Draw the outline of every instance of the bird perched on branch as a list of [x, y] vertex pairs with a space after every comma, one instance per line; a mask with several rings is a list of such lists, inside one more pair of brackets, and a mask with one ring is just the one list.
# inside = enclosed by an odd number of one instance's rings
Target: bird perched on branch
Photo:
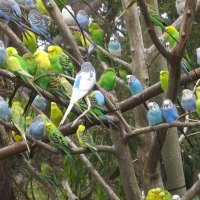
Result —
[[46, 99], [45, 98], [40, 96], [41, 95], [37, 95], [34, 100], [33, 103], [34, 105], [42, 111], [44, 112], [46, 108]]
[[79, 10], [76, 16], [76, 20], [77, 20], [80, 26], [84, 31], [88, 32], [89, 30], [89, 17], [85, 11], [83, 10]]
[[63, 72], [67, 75], [71, 77], [74, 77], [74, 66], [71, 60], [68, 55], [64, 53], [62, 49], [58, 46], [49, 46], [48, 49], [48, 57], [50, 61], [52, 69], [54, 72], [55, 73], [63, 73]]
[[[76, 25], [76, 22], [72, 16], [72, 14], [75, 18], [74, 12], [71, 7], [70, 5], [66, 5], [67, 9], [64, 7], [63, 7], [62, 11], [62, 15], [65, 23], [69, 25], [74, 26]], [[70, 10], [71, 14], [69, 12]]]
[[22, 13], [20, 8], [18, 4], [19, 3], [17, 3], [13, 0], [0, 0], [0, 18], [5, 20], [7, 21], [11, 21], [15, 23], [19, 28], [22, 32], [22, 35], [26, 30], [23, 25], [22, 22]]
[[30, 11], [28, 15], [28, 19], [30, 23], [31, 27], [34, 31], [38, 33], [45, 38], [48, 42], [53, 43], [53, 41], [50, 36], [48, 32], [46, 23], [44, 18], [41, 13], [34, 9]]
[[37, 140], [41, 140], [45, 135], [45, 122], [49, 120], [48, 119], [44, 114], [41, 114], [39, 115], [33, 119], [29, 127], [28, 131], [31, 136], [35, 139]]
[[167, 90], [169, 78], [169, 71], [163, 70], [161, 71], [160, 72], [160, 77], [159, 75], [162, 90], [165, 92]]
[[63, 113], [62, 112], [55, 102], [51, 102], [51, 108], [50, 119], [55, 126], [58, 127], [60, 123], [60, 121], [61, 121], [63, 117]]
[[176, 5], [176, 9], [178, 14], [179, 15], [183, 14], [185, 6], [186, 0], [176, 0], [176, 4], [174, 5]]
[[148, 191], [148, 194], [145, 200], [172, 200], [171, 194], [166, 190], [159, 188], [154, 188], [156, 189], [152, 189]]
[[153, 126], [154, 125], [161, 124], [162, 122], [162, 112], [159, 106], [156, 102], [150, 102], [148, 105], [149, 111], [148, 109], [147, 117], [149, 124], [149, 125]]
[[3, 42], [0, 40], [0, 69], [4, 64], [5, 62], [7, 57], [7, 53]]
[[[68, 115], [73, 107], [75, 103], [77, 103], [79, 99], [83, 98], [94, 86], [96, 82], [96, 73], [95, 69], [91, 63], [89, 62], [84, 62], [81, 66], [81, 70], [77, 73], [73, 87], [72, 95], [71, 96], [69, 105], [66, 112], [65, 113], [63, 118], [61, 121], [60, 125], [64, 124], [66, 120]], [[83, 114], [84, 114], [90, 110], [86, 110]], [[87, 100], [89, 101], [88, 98]], [[82, 114], [81, 116], [83, 116]]]
[[186, 112], [191, 112], [192, 110], [196, 110], [196, 97], [191, 90], [187, 89], [184, 89], [182, 92], [182, 94], [181, 103]]
[[113, 68], [109, 68], [105, 70], [101, 75], [98, 84], [99, 82], [99, 85], [107, 91], [111, 91], [115, 89], [116, 85], [116, 74], [114, 69]]
[[110, 41], [108, 45], [108, 49], [111, 54], [117, 57], [120, 57], [121, 56], [121, 52], [122, 50], [121, 45], [117, 37], [116, 36], [112, 36], [111, 38], [110, 36]]
[[33, 77], [35, 74], [38, 66], [37, 63], [35, 62], [34, 55], [31, 53], [25, 53], [22, 58], [23, 58], [26, 63], [27, 68], [30, 75], [31, 74]]
[[6, 121], [9, 121], [11, 117], [11, 110], [7, 101], [5, 101], [3, 97], [0, 96], [0, 118], [1, 118]]
[[86, 131], [86, 127], [83, 125], [79, 125], [77, 130], [76, 133], [80, 146], [85, 148], [89, 148], [92, 153], [97, 157], [99, 161], [103, 164], [103, 162], [101, 158], [98, 153], [93, 140], [92, 135], [88, 134], [90, 133]]
[[18, 130], [20, 132], [23, 139], [23, 141], [26, 145], [27, 147], [27, 149], [30, 153], [30, 149], [29, 146], [27, 142], [25, 130], [25, 121], [23, 115], [23, 109], [20, 102], [16, 101], [15, 100], [12, 104], [11, 111], [11, 119], [13, 123]]

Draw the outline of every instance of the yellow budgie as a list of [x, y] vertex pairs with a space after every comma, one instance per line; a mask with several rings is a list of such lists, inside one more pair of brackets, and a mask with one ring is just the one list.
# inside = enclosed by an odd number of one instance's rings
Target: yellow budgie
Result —
[[51, 108], [50, 119], [55, 126], [58, 127], [60, 123], [60, 121], [61, 121], [63, 117], [63, 113], [62, 112], [55, 102], [51, 102]]

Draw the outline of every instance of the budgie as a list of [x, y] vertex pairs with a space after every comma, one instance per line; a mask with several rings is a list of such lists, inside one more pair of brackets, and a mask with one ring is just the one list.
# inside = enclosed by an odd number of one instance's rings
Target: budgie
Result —
[[162, 112], [163, 116], [165, 119], [167, 123], [171, 123], [175, 121], [179, 116], [178, 112], [175, 106], [171, 100], [169, 99], [164, 99], [162, 106]]
[[164, 92], [167, 90], [169, 78], [169, 71], [163, 70], [161, 71], [160, 72], [160, 77], [159, 75], [161, 87]]
[[117, 37], [116, 36], [112, 36], [111, 38], [110, 36], [110, 41], [108, 45], [108, 49], [111, 54], [117, 57], [120, 57], [121, 56], [121, 52], [122, 50], [121, 45]]
[[35, 75], [37, 68], [38, 67], [36, 61], [35, 63], [34, 55], [31, 53], [25, 53], [22, 58], [23, 58], [26, 63], [27, 69], [28, 69], [28, 73], [33, 76]]
[[88, 32], [89, 26], [89, 17], [85, 11], [83, 10], [79, 10], [76, 16], [76, 20], [77, 20], [80, 26], [84, 31]]
[[12, 136], [15, 142], [19, 142], [23, 141], [23, 139], [21, 135], [16, 133], [15, 131], [11, 131]]
[[28, 19], [30, 23], [32, 29], [36, 32], [42, 35], [48, 42], [53, 43], [53, 41], [50, 36], [48, 32], [46, 23], [44, 18], [41, 13], [40, 13], [36, 10], [34, 9], [29, 12]]
[[72, 151], [67, 141], [63, 135], [56, 126], [52, 123], [46, 122], [45, 125], [45, 132], [47, 136], [50, 141], [51, 145], [63, 153], [63, 154], [68, 156], [72, 161], [73, 163], [73, 159], [71, 153]]
[[[91, 36], [93, 42], [98, 45], [105, 49], [104, 33], [103, 29], [101, 29], [101, 27], [96, 23], [92, 22], [91, 24], [90, 22], [89, 28], [89, 32]], [[110, 60], [103, 54], [98, 50], [96, 50], [96, 52], [99, 57], [102, 61], [109, 61], [110, 63]]]
[[59, 126], [60, 122], [61, 121], [63, 117], [63, 113], [62, 112], [55, 102], [51, 102], [51, 108], [50, 119], [53, 124], [57, 127]]
[[156, 189], [152, 189], [148, 191], [148, 195], [147, 195], [145, 200], [172, 200], [171, 196], [169, 192], [160, 188], [154, 188]]
[[25, 130], [25, 121], [23, 117], [23, 108], [21, 107], [21, 103], [17, 101], [15, 101], [12, 103], [11, 112], [11, 119], [13, 123], [18, 130], [20, 132], [23, 139], [23, 141], [26, 145], [27, 147], [27, 149], [30, 153], [30, 149], [29, 146], [27, 142]]
[[86, 131], [86, 127], [83, 125], [79, 125], [77, 130], [76, 133], [80, 146], [85, 148], [89, 148], [92, 153], [97, 157], [102, 164], [103, 164], [103, 162], [101, 158], [98, 153], [93, 140], [92, 135], [88, 134], [90, 133]]
[[197, 58], [197, 62], [199, 66], [200, 64], [200, 48], [197, 48], [196, 50]]
[[185, 6], [186, 0], [176, 0], [176, 8], [178, 15], [179, 15], [183, 14]]
[[46, 108], [46, 99], [45, 98], [40, 96], [41, 95], [37, 95], [34, 100], [33, 103], [34, 105], [42, 111], [44, 112]]
[[21, 10], [18, 4], [19, 3], [17, 3], [13, 0], [0, 0], [0, 18], [5, 20], [7, 21], [11, 21], [15, 23], [19, 28], [22, 32], [22, 35], [25, 31], [25, 29], [21, 22], [22, 22], [22, 15]]
[[[166, 29], [167, 30], [166, 34], [165, 34], [170, 45], [170, 49], [171, 47], [172, 49], [177, 41], [175, 40], [177, 40], [179, 36], [179, 32], [177, 30], [174, 26], [167, 26]], [[188, 70], [192, 67], [191, 62], [188, 55], [186, 51], [185, 52], [182, 59], [181, 58], [181, 62], [180, 64], [185, 74], [189, 76]], [[170, 34], [173, 36], [168, 35]]]
[[11, 117], [11, 110], [8, 104], [8, 102], [3, 99], [4, 98], [0, 96], [0, 118], [6, 121], [9, 121]]
[[58, 185], [58, 181], [55, 173], [54, 172], [53, 168], [46, 162], [42, 162], [40, 167], [41, 169], [41, 174], [44, 179], [51, 185], [54, 186], [59, 189], [61, 193], [65, 196], [66, 196], [63, 192], [61, 187]]
[[51, 65], [53, 69], [52, 70], [56, 73], [61, 73], [65, 72], [65, 74], [69, 76], [74, 77], [74, 66], [71, 60], [68, 55], [64, 53], [62, 49], [58, 46], [49, 46], [48, 49], [48, 57], [50, 61]]
[[182, 94], [181, 103], [186, 112], [191, 112], [192, 110], [196, 110], [196, 97], [191, 90], [187, 89], [184, 89], [182, 92]]
[[5, 62], [7, 57], [7, 53], [3, 42], [0, 40], [0, 69], [4, 64]]
[[41, 140], [45, 135], [45, 122], [48, 122], [48, 118], [45, 115], [41, 114], [39, 115], [33, 119], [29, 127], [28, 131], [31, 136], [35, 139], [37, 140]]
[[178, 195], [173, 195], [172, 200], [181, 200], [180, 196]]
[[134, 95], [141, 93], [143, 90], [141, 82], [133, 75], [127, 75], [127, 80], [131, 94]]
[[28, 30], [24, 33], [22, 40], [25, 45], [30, 51], [32, 53], [34, 53], [37, 49], [37, 42], [36, 37], [34, 33]]
[[197, 86], [196, 89], [196, 95], [197, 99], [200, 99], [200, 86]]
[[45, 6], [44, 5], [42, 0], [36, 0], [36, 7], [38, 11], [42, 14], [46, 15], [50, 15], [49, 14]]
[[[69, 25], [74, 26], [76, 25], [76, 21], [74, 19], [71, 15], [72, 13], [75, 17], [74, 12], [71, 7], [70, 5], [66, 5], [66, 7], [69, 9], [67, 10], [64, 6], [62, 10], [62, 15], [65, 23]], [[71, 14], [67, 11], [69, 10], [71, 13]]]
[[89, 62], [84, 62], [81, 66], [81, 70], [77, 73], [73, 87], [72, 95], [70, 101], [70, 103], [66, 111], [62, 120], [61, 121], [60, 125], [64, 124], [65, 120], [66, 122], [67, 117], [74, 105], [77, 101], [85, 96], [94, 86], [96, 82], [96, 73], [95, 69], [91, 63]]
[[149, 111], [148, 109], [147, 117], [149, 124], [150, 125], [154, 125], [161, 124], [162, 122], [162, 112], [159, 106], [156, 102], [150, 102], [148, 105]]
[[128, 72], [128, 71], [121, 66], [119, 66], [118, 71], [118, 73], [121, 79], [126, 83], [127, 83], [127, 79], [126, 78], [129, 73]]
[[105, 70], [101, 75], [98, 84], [99, 82], [99, 85], [105, 89], [107, 91], [111, 91], [115, 89], [116, 85], [116, 74], [114, 69], [113, 68], [109, 68]]

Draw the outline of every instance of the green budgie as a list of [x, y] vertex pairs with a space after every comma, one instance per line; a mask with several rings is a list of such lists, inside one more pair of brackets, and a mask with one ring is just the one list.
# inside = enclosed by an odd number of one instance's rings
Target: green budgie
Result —
[[28, 70], [29, 74], [31, 74], [32, 76], [36, 76], [35, 75], [37, 68], [38, 67], [36, 61], [35, 63], [34, 55], [31, 53], [27, 53], [23, 55], [23, 58], [26, 63]]
[[109, 68], [105, 70], [101, 75], [98, 84], [99, 82], [99, 85], [105, 89], [107, 91], [111, 91], [115, 89], [116, 85], [116, 74], [114, 69], [113, 68]]
[[103, 164], [103, 162], [101, 158], [98, 153], [96, 148], [92, 137], [89, 133], [90, 132], [86, 132], [86, 127], [83, 125], [79, 125], [77, 130], [76, 133], [80, 146], [85, 148], [89, 148], [93, 154], [97, 157], [102, 164]]
[[169, 71], [163, 70], [161, 71], [160, 72], [160, 77], [159, 75], [162, 90], [165, 92], [167, 90], [169, 77]]
[[53, 147], [54, 147], [60, 151], [65, 155], [69, 156], [69, 157], [72, 161], [73, 162], [74, 162], [71, 154], [72, 151], [68, 144], [67, 140], [65, 138], [61, 132], [57, 128], [53, 123], [45, 122], [45, 131], [49, 140]]
[[[97, 23], [92, 23], [94, 22], [90, 23], [89, 28], [89, 32], [94, 43], [100, 46], [105, 49], [104, 33], [104, 32]], [[108, 61], [108, 58], [104, 55], [98, 50], [96, 50], [96, 52], [99, 57], [102, 61]]]
[[20, 102], [16, 101], [15, 100], [12, 104], [11, 111], [11, 119], [13, 123], [18, 130], [20, 132], [23, 139], [23, 141], [26, 145], [29, 152], [30, 152], [30, 150], [29, 146], [27, 142], [25, 130], [25, 118], [23, 116], [23, 108], [21, 106]]
[[49, 46], [48, 49], [48, 57], [51, 63], [53, 71], [56, 73], [61, 73], [65, 72], [65, 74], [69, 76], [74, 77], [74, 66], [71, 60], [68, 55], [65, 54], [62, 49], [58, 46]]

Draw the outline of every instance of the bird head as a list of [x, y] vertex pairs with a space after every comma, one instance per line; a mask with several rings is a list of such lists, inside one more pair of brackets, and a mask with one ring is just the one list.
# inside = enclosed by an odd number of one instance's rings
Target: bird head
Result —
[[113, 35], [111, 38], [110, 36], [110, 43], [114, 43], [115, 39]]
[[5, 47], [3, 41], [0, 40], [0, 49], [5, 49]]
[[169, 71], [165, 70], [161, 70], [163, 71], [160, 71], [160, 78], [165, 78], [169, 76]]
[[184, 89], [182, 92], [182, 99], [185, 100], [192, 98], [193, 94], [193, 92], [192, 91], [188, 89]]
[[0, 98], [0, 102], [5, 101], [3, 97], [1, 95]]
[[151, 196], [155, 194], [156, 190], [154, 189], [152, 189], [148, 191], [148, 195]]
[[165, 33], [165, 34], [167, 38], [172, 36], [169, 35], [169, 33], [172, 34], [176, 32], [178, 32], [176, 28], [173, 26], [168, 26], [164, 28], [168, 31]]
[[196, 53], [199, 54], [200, 54], [200, 47], [196, 49]]
[[49, 46], [48, 49], [48, 54], [49, 58], [53, 57], [54, 56], [60, 54], [58, 53], [62, 53], [62, 49], [58, 46], [51, 45], [53, 46]]
[[82, 124], [81, 123], [78, 127], [77, 132], [84, 132], [86, 129], [86, 127]]
[[7, 55], [10, 56], [14, 56], [14, 57], [18, 56], [18, 54], [17, 50], [13, 47], [10, 47], [6, 48]]
[[12, 107], [19, 106], [21, 107], [21, 103], [19, 101], [15, 101], [12, 103]]
[[46, 134], [48, 134], [53, 131], [57, 129], [55, 125], [53, 123], [47, 122], [45, 124], [45, 128]]
[[150, 111], [154, 112], [158, 110], [159, 109], [159, 105], [155, 102], [150, 102], [149, 104], [148, 102], [148, 107]]
[[57, 108], [57, 104], [55, 102], [51, 102], [51, 110], [56, 110]]
[[89, 19], [89, 17], [85, 11], [83, 10], [79, 10], [77, 14], [87, 16]]
[[99, 25], [97, 23], [93, 22], [91, 24], [90, 22], [89, 28], [89, 32], [93, 32], [92, 31], [100, 29]]
[[135, 80], [136, 80], [136, 77], [133, 75], [127, 75], [126, 78], [128, 83], [130, 83]]
[[173, 104], [171, 100], [170, 99], [166, 99], [163, 101], [163, 105], [162, 108], [166, 110], [171, 109], [173, 106]]
[[181, 200], [179, 195], [173, 195], [172, 200]]
[[26, 60], [30, 60], [34, 59], [34, 55], [31, 53], [26, 53], [23, 55], [23, 59]]
[[43, 54], [45, 56], [47, 53], [45, 51], [41, 50], [37, 50], [34, 54], [34, 56], [35, 60], [36, 60], [42, 56]]

